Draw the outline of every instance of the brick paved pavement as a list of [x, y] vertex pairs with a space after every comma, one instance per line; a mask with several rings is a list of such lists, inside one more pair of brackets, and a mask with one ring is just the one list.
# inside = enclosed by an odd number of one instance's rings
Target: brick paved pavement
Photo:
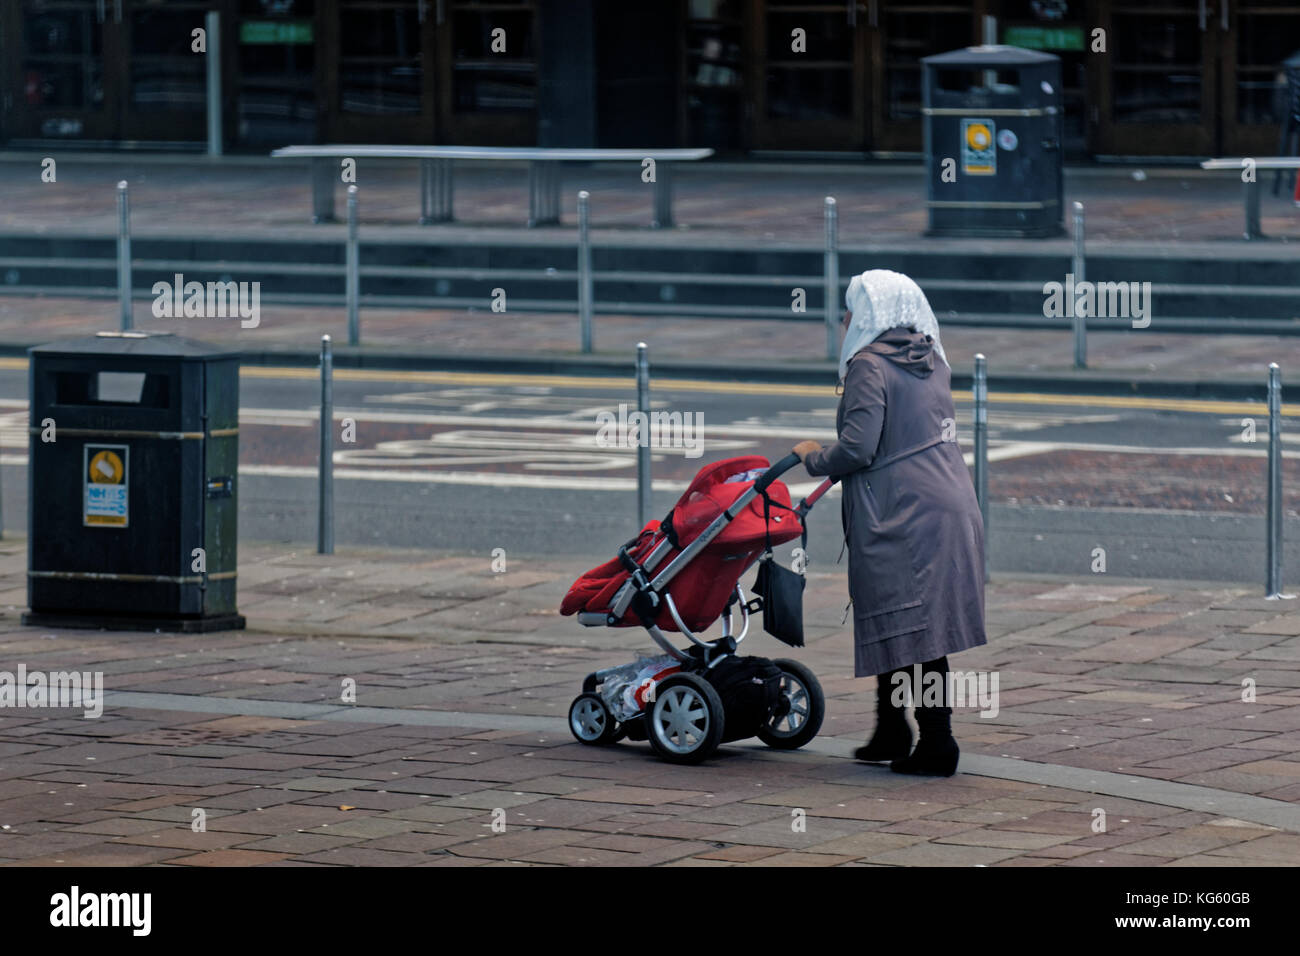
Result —
[[[702, 767], [674, 767], [651, 759], [643, 743], [588, 749], [571, 741], [562, 717], [584, 674], [652, 646], [637, 631], [582, 629], [554, 609], [583, 564], [511, 555], [507, 572], [492, 574], [488, 556], [348, 550], [331, 557], [243, 543], [239, 588], [248, 631], [197, 636], [23, 628], [24, 541], [0, 541], [0, 670], [102, 670], [109, 699], [98, 720], [68, 711], [0, 710], [0, 859], [12, 864], [339, 865], [985, 865], [1052, 866], [1293, 864], [1300, 856], [1300, 609], [1227, 586], [1020, 578], [995, 578], [988, 595], [989, 645], [953, 658], [954, 668], [996, 672], [1001, 684], [997, 717], [959, 708], [954, 729], [963, 747], [962, 772], [950, 779], [912, 779], [845, 759], [870, 723], [871, 682], [851, 679], [850, 634], [839, 625], [846, 593], [840, 568], [813, 569], [807, 599], [809, 647], [793, 653], [760, 634], [745, 644], [750, 653], [800, 657], [817, 671], [830, 699], [823, 735], [803, 752], [777, 754], [750, 742], [729, 745]], [[357, 704], [339, 702], [344, 678], [356, 681]], [[206, 812], [206, 832], [191, 830], [194, 809]], [[1256, 702], [1241, 701], [1245, 679], [1256, 682]], [[1105, 810], [1105, 832], [1093, 832], [1096, 810]]]
[[[0, 154], [0, 231], [113, 236], [116, 230], [116, 182], [125, 178], [131, 185], [132, 234], [144, 236], [253, 234], [319, 238], [339, 234], [342, 225], [312, 226], [309, 182], [305, 164], [239, 156], [217, 164], [192, 156], [56, 153], [58, 182], [42, 183], [41, 151]], [[825, 195], [837, 197], [841, 243], [848, 245], [921, 235], [927, 225], [924, 207], [925, 177], [922, 165], [824, 164], [679, 164], [674, 178], [676, 234], [711, 242], [734, 239], [821, 243], [823, 235], [822, 206]], [[621, 240], [661, 243], [665, 233], [649, 229], [652, 185], [641, 182], [639, 168], [629, 163], [562, 168], [562, 229], [527, 230], [527, 171], [521, 164], [463, 165], [456, 170], [455, 225], [418, 227], [418, 177], [413, 162], [362, 161], [357, 168], [361, 224], [393, 237], [464, 240], [493, 236], [547, 243], [560, 234], [571, 243], [578, 189], [590, 191], [595, 240], [616, 233]], [[1089, 241], [1144, 242], [1229, 241], [1240, 247], [1244, 221], [1240, 178], [1190, 167], [1144, 170], [1137, 179], [1130, 168], [1080, 167], [1065, 171], [1065, 201], [1086, 203]], [[1287, 190], [1274, 198], [1269, 175], [1261, 192], [1261, 223], [1266, 236], [1300, 238], [1300, 217]], [[343, 184], [336, 191], [336, 214], [342, 214]]]

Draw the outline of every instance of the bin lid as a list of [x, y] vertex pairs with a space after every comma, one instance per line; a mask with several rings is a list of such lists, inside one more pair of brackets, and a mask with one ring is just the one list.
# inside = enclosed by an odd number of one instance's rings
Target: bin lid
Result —
[[922, 64], [944, 67], [960, 67], [969, 66], [976, 67], [1040, 65], [1057, 62], [1061, 59], [1056, 55], [1018, 47], [1003, 45], [979, 45], [925, 57], [921, 59]]
[[28, 348], [30, 355], [58, 355], [91, 354], [191, 359], [237, 358], [240, 353], [231, 349], [163, 332], [99, 332], [94, 335], [58, 341]]

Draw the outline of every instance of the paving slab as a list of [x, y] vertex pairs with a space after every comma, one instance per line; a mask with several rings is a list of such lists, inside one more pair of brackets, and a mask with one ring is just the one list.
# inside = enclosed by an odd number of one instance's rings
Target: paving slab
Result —
[[[996, 719], [958, 707], [953, 728], [963, 748], [961, 772], [951, 779], [911, 779], [849, 760], [849, 752], [871, 730], [874, 683], [851, 677], [851, 634], [833, 624], [812, 635], [798, 655], [822, 678], [829, 702], [824, 734], [799, 753], [776, 754], [752, 741], [729, 744], [701, 767], [671, 766], [653, 759], [644, 743], [587, 749], [572, 742], [563, 721], [569, 701], [590, 669], [630, 660], [627, 648], [593, 649], [559, 628], [520, 633], [518, 644], [429, 632], [399, 641], [381, 633], [338, 635], [323, 621], [316, 635], [288, 633], [280, 619], [249, 608], [249, 630], [203, 643], [164, 634], [128, 635], [118, 643], [94, 632], [62, 631], [36, 642], [0, 610], [0, 660], [57, 669], [101, 662], [106, 669], [106, 713], [97, 721], [62, 712], [0, 716], [0, 860], [47, 865], [475, 865], [520, 863], [558, 865], [1120, 865], [1300, 863], [1300, 695], [1276, 682], [1252, 704], [1240, 700], [1240, 673], [1261, 673], [1253, 654], [1270, 651], [1284, 667], [1300, 634], [1260, 632], [1249, 591], [1119, 582], [1107, 586], [1021, 576], [991, 582], [988, 604], [1016, 628], [959, 658], [962, 669], [998, 671], [1002, 693]], [[294, 586], [347, 610], [374, 597], [327, 586], [348, 569], [390, 582], [393, 600], [416, 609], [441, 590], [472, 593], [477, 583], [462, 554], [368, 550], [294, 559]], [[390, 694], [391, 706], [275, 698], [280, 693], [343, 672], [361, 675], [368, 694]], [[547, 559], [543, 580], [515, 595], [525, 615], [550, 609], [561, 585], [587, 568], [584, 562]], [[290, 566], [278, 547], [241, 541], [242, 559], [257, 567]], [[809, 588], [809, 614], [839, 610], [839, 590]], [[0, 576], [22, 576], [25, 555], [0, 549]], [[125, 690], [164, 676], [184, 692]], [[527, 692], [530, 713], [507, 712], [500, 699]], [[207, 810], [206, 833], [188, 829], [194, 807]], [[1216, 658], [1189, 664], [1178, 655], [1209, 647]], [[1107, 832], [1091, 830], [1097, 808], [1107, 811]], [[1008, 607], [1036, 601], [1033, 613]]]

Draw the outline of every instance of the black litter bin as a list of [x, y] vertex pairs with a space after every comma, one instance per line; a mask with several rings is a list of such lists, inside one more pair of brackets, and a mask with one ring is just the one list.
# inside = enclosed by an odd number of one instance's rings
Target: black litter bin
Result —
[[1014, 47], [989, 45], [969, 48], [923, 58], [923, 104], [929, 235], [1046, 237], [1063, 234], [1062, 107], [1060, 57]]
[[110, 333], [30, 348], [30, 418], [28, 604], [24, 624], [200, 632], [244, 627], [244, 618], [236, 613], [236, 575], [239, 366], [237, 354], [168, 334]]

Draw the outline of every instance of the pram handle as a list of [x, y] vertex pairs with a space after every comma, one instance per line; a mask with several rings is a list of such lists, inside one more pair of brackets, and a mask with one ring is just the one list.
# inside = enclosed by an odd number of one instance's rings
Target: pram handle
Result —
[[800, 506], [806, 508], [811, 508], [823, 496], [828, 492], [835, 482], [836, 479], [827, 476], [823, 481], [814, 491], [801, 501]]
[[770, 467], [755, 481], [753, 486], [755, 491], [761, 494], [776, 480], [783, 474], [801, 463], [801, 458], [792, 452], [778, 461]]
[[801, 500], [794, 510], [802, 521], [812, 508], [830, 489], [836, 483], [838, 479], [834, 477], [827, 477], [808, 496]]

